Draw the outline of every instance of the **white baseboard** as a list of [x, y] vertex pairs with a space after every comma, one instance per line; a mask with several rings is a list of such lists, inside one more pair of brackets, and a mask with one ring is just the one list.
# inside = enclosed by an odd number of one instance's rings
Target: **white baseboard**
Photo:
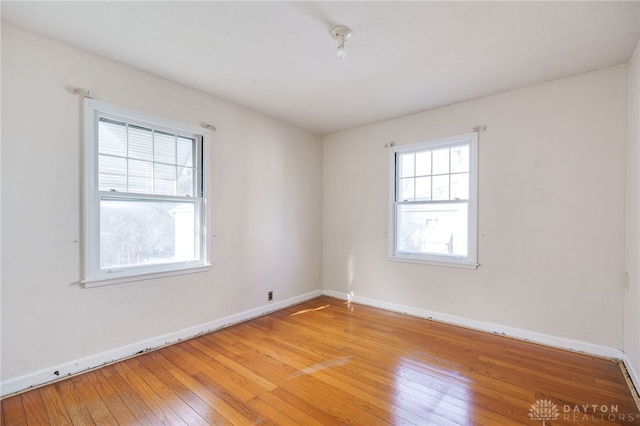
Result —
[[631, 361], [628, 357], [626, 353], [625, 352], [623, 359], [623, 363], [635, 388], [637, 393], [640, 393], [640, 377], [637, 372], [634, 368]]
[[622, 350], [585, 342], [535, 332], [466, 318], [448, 314], [377, 300], [330, 290], [324, 290], [323, 294], [329, 296], [395, 312], [403, 313], [422, 318], [430, 319], [441, 322], [513, 338], [563, 349], [616, 360], [622, 360], [625, 354]]
[[318, 290], [292, 298], [276, 302], [196, 326], [142, 341], [80, 359], [44, 369], [0, 383], [0, 398], [35, 387], [59, 380], [65, 377], [125, 359], [136, 355], [239, 323], [324, 295], [365, 305], [478, 330], [559, 348], [617, 360], [622, 360], [636, 389], [640, 389], [640, 378], [625, 353], [617, 349], [589, 343], [470, 319], [453, 315], [348, 294], [331, 290]]
[[315, 291], [281, 301], [273, 302], [263, 306], [192, 327], [103, 352], [87, 357], [47, 368], [0, 383], [0, 398], [35, 387], [43, 385], [85, 371], [118, 361], [183, 340], [188, 339], [220, 329], [288, 307], [322, 295], [322, 290]]

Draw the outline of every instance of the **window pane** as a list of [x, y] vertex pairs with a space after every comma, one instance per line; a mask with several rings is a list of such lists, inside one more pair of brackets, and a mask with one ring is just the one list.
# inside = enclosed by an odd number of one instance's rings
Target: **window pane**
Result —
[[433, 175], [440, 174], [444, 174], [449, 173], [449, 148], [442, 149], [432, 150], [433, 160]]
[[126, 156], [127, 138], [126, 124], [109, 120], [100, 118], [98, 128], [99, 135], [98, 150], [100, 154], [109, 154], [123, 157]]
[[416, 200], [431, 200], [431, 177], [422, 177], [420, 178], [416, 178], [415, 183], [415, 194]]
[[194, 196], [195, 169], [178, 167], [177, 188], [177, 195], [182, 196], [186, 195], [190, 196]]
[[176, 140], [175, 135], [169, 134], [162, 132], [155, 132], [154, 143], [154, 161], [166, 163], [171, 164], [176, 164]]
[[455, 174], [451, 175], [451, 200], [465, 200], [469, 199], [469, 173], [462, 173], [460, 174]]
[[129, 126], [129, 133], [128, 156], [132, 158], [150, 161], [153, 159], [153, 148], [152, 133], [151, 129], [144, 128], [136, 126]]
[[190, 138], [178, 137], [177, 141], [178, 145], [177, 153], [178, 155], [177, 164], [186, 167], [192, 167], [195, 163], [194, 159], [195, 149], [195, 140]]
[[416, 153], [416, 160], [415, 158], [416, 166], [416, 176], [425, 176], [431, 174], [431, 151], [424, 151]]
[[124, 192], [127, 190], [126, 174], [126, 159], [123, 158], [99, 155], [99, 174], [98, 178], [99, 182], [99, 191], [109, 191], [114, 190]]
[[451, 147], [451, 173], [469, 172], [469, 145], [463, 145], [459, 146]]
[[196, 208], [194, 203], [160, 201], [122, 200], [103, 199], [100, 203], [100, 265], [102, 269], [196, 260], [197, 252], [194, 237], [197, 233], [195, 216]]
[[433, 182], [433, 187], [432, 200], [449, 200], [449, 175], [432, 176]]
[[156, 163], [154, 170], [154, 194], [172, 195], [176, 195], [176, 166], [167, 165], [161, 164]]
[[414, 178], [399, 179], [399, 186], [398, 190], [399, 194], [399, 201], [413, 201], [415, 196], [414, 193]]
[[400, 177], [410, 177], [415, 175], [414, 172], [415, 155], [412, 153], [407, 154], [399, 154], [399, 161]]
[[151, 162], [136, 160], [129, 160], [128, 192], [136, 193], [152, 193], [152, 181], [153, 167]]
[[468, 249], [467, 203], [447, 203], [443, 204], [398, 205], [397, 217], [398, 223], [396, 250], [400, 253], [419, 254], [446, 254], [466, 257]]

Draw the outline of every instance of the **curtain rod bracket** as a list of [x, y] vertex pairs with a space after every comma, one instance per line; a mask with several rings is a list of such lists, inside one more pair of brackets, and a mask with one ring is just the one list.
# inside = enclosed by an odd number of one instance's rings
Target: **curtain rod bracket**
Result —
[[71, 89], [70, 87], [70, 92], [75, 95], [80, 95], [86, 98], [93, 99], [92, 93], [90, 90], [82, 88], [78, 88], [72, 87]]
[[206, 129], [213, 131], [215, 131], [217, 130], [215, 126], [211, 124], [204, 122], [200, 125]]

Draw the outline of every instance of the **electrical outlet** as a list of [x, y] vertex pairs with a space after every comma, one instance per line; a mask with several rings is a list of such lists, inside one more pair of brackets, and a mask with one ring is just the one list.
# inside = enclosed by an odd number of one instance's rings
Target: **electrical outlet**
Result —
[[316, 280], [319, 281], [320, 281], [321, 277], [321, 273], [319, 271], [317, 274]]
[[273, 291], [268, 291], [268, 301], [272, 301], [273, 299]]

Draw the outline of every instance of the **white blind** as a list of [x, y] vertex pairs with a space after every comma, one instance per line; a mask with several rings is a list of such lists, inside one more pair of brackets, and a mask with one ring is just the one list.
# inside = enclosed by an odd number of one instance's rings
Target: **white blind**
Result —
[[161, 195], [188, 196], [193, 197], [199, 192], [196, 187], [198, 183], [197, 176], [196, 148], [197, 138], [171, 133], [147, 127], [101, 117], [98, 123], [98, 186], [100, 191], [109, 191]]

